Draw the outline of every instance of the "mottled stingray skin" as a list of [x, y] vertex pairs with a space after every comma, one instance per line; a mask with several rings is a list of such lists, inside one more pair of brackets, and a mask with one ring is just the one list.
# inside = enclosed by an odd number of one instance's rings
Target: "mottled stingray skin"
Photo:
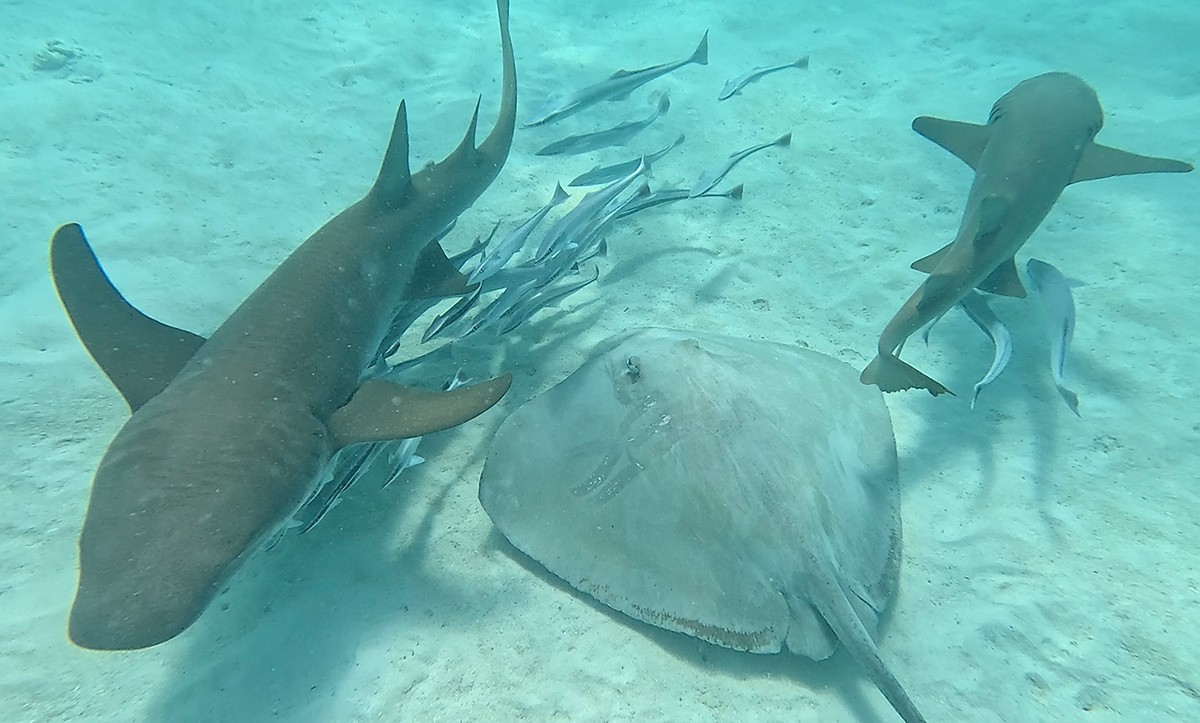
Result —
[[634, 618], [730, 648], [764, 654], [786, 649], [817, 660], [827, 658], [841, 641], [906, 721], [923, 720], [879, 655], [871, 637], [895, 590], [901, 543], [896, 451], [889, 415], [878, 390], [859, 385], [856, 370], [838, 360], [809, 350], [760, 341], [662, 329], [644, 329], [606, 341], [582, 367], [558, 385], [519, 408], [499, 427], [482, 474], [479, 499], [492, 520], [513, 545], [579, 590]]

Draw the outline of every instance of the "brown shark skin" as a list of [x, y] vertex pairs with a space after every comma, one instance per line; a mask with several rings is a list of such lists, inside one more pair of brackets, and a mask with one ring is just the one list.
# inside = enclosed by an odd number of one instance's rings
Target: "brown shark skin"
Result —
[[[325, 224], [276, 269], [207, 340], [160, 393], [139, 406], [111, 443], [97, 470], [81, 537], [79, 589], [70, 615], [69, 636], [80, 647], [102, 650], [135, 650], [170, 640], [192, 624], [246, 557], [296, 510], [311, 490], [338, 445], [328, 425], [332, 415], [353, 396], [407, 290], [421, 285], [419, 260], [433, 235], [469, 206], [492, 183], [506, 159], [515, 127], [516, 76], [508, 25], [508, 0], [498, 0], [503, 54], [503, 94], [498, 121], [485, 140], [475, 148], [473, 117], [464, 143], [447, 158], [408, 177], [405, 109], [402, 102], [380, 178], [366, 196]], [[59, 234], [79, 233], [75, 226], [61, 228]]]
[[[1000, 267], [1013, 264], [1012, 259], [1049, 212], [1066, 186], [1075, 180], [1131, 173], [1190, 171], [1191, 165], [1176, 161], [1136, 157], [1142, 164], [1113, 165], [1111, 174], [1077, 177], [1077, 170], [1088, 149], [1094, 149], [1093, 139], [1103, 125], [1103, 113], [1095, 92], [1079, 78], [1066, 73], [1049, 73], [1021, 82], [995, 103], [986, 127], [978, 126], [982, 151], [975, 159], [966, 151], [950, 149], [977, 170], [955, 242], [944, 249], [930, 273], [883, 330], [878, 343], [878, 354], [862, 373], [861, 382], [878, 386], [885, 392], [922, 387], [935, 396], [950, 390], [901, 360], [896, 354], [909, 336], [951, 308], [971, 290], [982, 284]], [[1014, 269], [1004, 279], [1010, 281], [1005, 290], [986, 289], [1022, 298], [1025, 294]], [[924, 123], [940, 123], [935, 119], [917, 118], [913, 128], [926, 135]]]

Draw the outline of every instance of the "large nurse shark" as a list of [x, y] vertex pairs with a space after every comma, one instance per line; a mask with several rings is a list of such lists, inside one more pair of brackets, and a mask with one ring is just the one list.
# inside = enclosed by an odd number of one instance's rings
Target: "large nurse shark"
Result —
[[1103, 113], [1095, 92], [1081, 78], [1056, 71], [1023, 81], [995, 102], [986, 126], [922, 116], [914, 120], [912, 128], [966, 162], [976, 172], [957, 236], [952, 243], [912, 264], [912, 268], [930, 274], [887, 325], [879, 338], [877, 355], [860, 375], [863, 384], [874, 384], [886, 392], [921, 387], [935, 396], [950, 390], [898, 358], [899, 349], [910, 335], [946, 312], [974, 288], [997, 294], [1025, 297], [1013, 257], [1044, 219], [1066, 186], [1076, 182], [1129, 174], [1186, 172], [1193, 170], [1192, 164], [1170, 159], [1147, 157], [1093, 143], [1093, 139], [1103, 125]]
[[509, 388], [509, 375], [446, 393], [425, 392], [367, 376], [397, 312], [407, 300], [459, 293], [470, 288], [433, 238], [490, 186], [508, 156], [515, 125], [516, 75], [508, 24], [508, 0], [498, 0], [503, 72], [499, 117], [486, 139], [475, 145], [478, 104], [462, 143], [443, 160], [410, 174], [405, 104], [401, 102], [379, 175], [366, 195], [321, 227], [275, 270], [208, 339], [152, 320], [129, 304], [109, 282], [77, 223], [60, 227], [51, 241], [51, 269], [59, 296], [83, 344], [129, 404], [133, 413], [106, 450], [96, 472], [80, 541], [79, 588], [69, 617], [69, 638], [81, 647], [103, 650], [139, 649], [166, 641], [190, 627], [246, 557], [285, 523], [310, 494], [334, 452], [350, 444], [413, 437], [461, 424], [493, 406]]

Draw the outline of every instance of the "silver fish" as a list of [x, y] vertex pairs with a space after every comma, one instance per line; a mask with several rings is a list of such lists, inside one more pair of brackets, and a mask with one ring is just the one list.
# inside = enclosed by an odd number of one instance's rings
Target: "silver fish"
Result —
[[568, 136], [548, 144], [534, 153], [539, 156], [560, 155], [575, 155], [592, 151], [611, 146], [621, 145], [627, 142], [640, 132], [652, 124], [669, 110], [670, 102], [667, 95], [663, 95], [653, 113], [643, 120], [626, 122], [604, 130]]
[[[641, 198], [636, 198], [622, 207], [616, 218], [621, 219], [638, 212], [658, 205], [685, 200], [692, 198], [688, 189], [661, 189]], [[700, 194], [694, 198], [725, 198], [733, 200], [740, 200], [743, 195], [744, 185], [740, 184], [723, 192], [707, 192]]]
[[1012, 344], [1010, 332], [1000, 319], [994, 314], [981, 294], [971, 291], [959, 301], [959, 305], [973, 322], [988, 335], [994, 345], [994, 355], [991, 367], [975, 386], [969, 408], [974, 409], [979, 394], [982, 388], [994, 381], [1006, 367], [1012, 355]]
[[632, 71], [621, 70], [602, 81], [566, 95], [550, 97], [546, 102], [522, 128], [534, 127], [569, 116], [605, 100], [619, 99], [626, 96], [635, 89], [651, 81], [689, 64], [708, 65], [708, 35], [707, 30], [691, 56], [685, 59]]
[[[643, 159], [635, 158], [630, 160], [607, 166], [597, 166], [573, 179], [567, 186], [573, 187], [599, 185], [624, 177], [634, 170]], [[671, 144], [656, 152], [643, 156], [648, 168], [659, 159], [664, 156], [685, 140], [685, 136], [681, 133]]]
[[464, 331], [458, 337], [464, 338], [481, 330], [490, 327], [514, 309], [516, 305], [535, 292], [544, 282], [536, 278], [530, 281], [508, 287], [494, 300], [474, 317]]
[[553, 288], [543, 289], [525, 299], [511, 311], [505, 324], [498, 332], [502, 335], [508, 333], [522, 324], [539, 311], [564, 299], [568, 296], [596, 281], [599, 274], [599, 269], [597, 265], [590, 278]]
[[570, 197], [560, 185], [556, 185], [554, 193], [549, 202], [530, 218], [511, 231], [494, 247], [493, 251], [485, 256], [478, 267], [468, 276], [468, 283], [476, 283], [489, 277], [505, 265], [523, 246], [532, 232], [551, 210]]
[[732, 154], [720, 164], [703, 173], [689, 191], [689, 197], [693, 198], [702, 195], [717, 185], [736, 165], [749, 156], [762, 150], [775, 146], [784, 147], [790, 145], [791, 137], [791, 131], [773, 141], [760, 144]]
[[454, 267], [461, 270], [465, 263], [475, 256], [482, 254], [497, 232], [501, 222], [498, 220], [486, 238], [478, 236], [469, 248], [458, 254], [449, 257], [449, 260]]
[[726, 82], [723, 88], [717, 97], [718, 101], [726, 100], [736, 94], [747, 85], [760, 79], [766, 75], [779, 71], [791, 68], [807, 69], [809, 65], [809, 56], [805, 55], [794, 62], [780, 65], [755, 68]]
[[1027, 261], [1026, 269], [1032, 286], [1039, 294], [1048, 317], [1051, 342], [1051, 371], [1056, 388], [1072, 412], [1079, 416], [1077, 395], [1065, 386], [1065, 365], [1075, 326], [1075, 312], [1071, 288], [1072, 284], [1054, 265], [1032, 258]]
[[482, 289], [482, 285], [476, 285], [473, 291], [465, 295], [457, 302], [444, 312], [435, 318], [423, 335], [421, 341], [425, 343], [444, 332], [447, 328], [463, 317], [467, 312], [479, 299]]
[[388, 465], [393, 471], [383, 483], [382, 488], [386, 489], [401, 476], [404, 471], [423, 463], [425, 459], [415, 454], [417, 447], [424, 437], [415, 437], [401, 440], [393, 445], [394, 447], [389, 456]]
[[647, 170], [644, 157], [633, 172], [609, 185], [585, 195], [583, 199], [552, 226], [540, 243], [534, 260], [540, 262], [548, 258], [565, 243], [575, 236], [579, 230], [586, 225], [635, 180]]
[[[381, 487], [385, 489], [398, 479], [404, 471], [423, 463], [425, 459], [415, 454], [417, 448], [424, 436], [403, 439], [389, 444], [390, 450], [388, 464], [392, 471]], [[460, 367], [451, 379], [442, 386], [442, 391], [452, 391], [469, 381]]]

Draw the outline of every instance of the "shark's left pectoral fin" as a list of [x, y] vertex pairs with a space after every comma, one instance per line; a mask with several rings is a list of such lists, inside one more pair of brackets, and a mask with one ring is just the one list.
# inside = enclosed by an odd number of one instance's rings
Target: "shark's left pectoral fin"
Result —
[[915, 119], [912, 124], [913, 130], [944, 148], [975, 169], [990, 136], [990, 126], [923, 116]]
[[1084, 149], [1070, 183], [1116, 176], [1152, 173], [1177, 173], [1190, 172], [1194, 168], [1192, 164], [1172, 159], [1144, 156], [1090, 142]]
[[335, 448], [366, 442], [387, 441], [420, 436], [459, 425], [481, 414], [501, 399], [511, 384], [511, 373], [491, 380], [446, 392], [435, 392], [404, 386], [384, 380], [365, 381], [349, 402], [332, 414], [328, 427]]
[[142, 313], [128, 302], [113, 285], [99, 263], [79, 224], [71, 223], [59, 228], [52, 237], [50, 256], [51, 273], [60, 299], [80, 339], [94, 359], [134, 411], [162, 391], [206, 340], [193, 333], [164, 324]]

